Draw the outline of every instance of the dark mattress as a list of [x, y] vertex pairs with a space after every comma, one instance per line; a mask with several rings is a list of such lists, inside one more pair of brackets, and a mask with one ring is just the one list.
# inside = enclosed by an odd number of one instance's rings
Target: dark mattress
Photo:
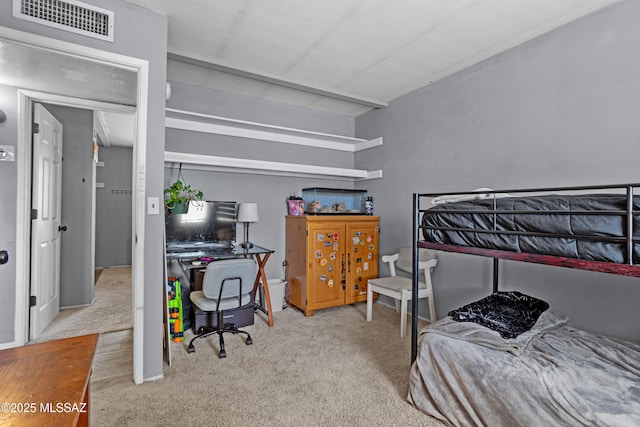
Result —
[[[587, 195], [560, 195], [525, 197], [505, 197], [495, 199], [495, 215], [493, 198], [489, 198], [442, 204], [429, 209], [423, 214], [422, 223], [424, 240], [435, 243], [565, 257], [579, 259], [620, 263], [627, 263], [626, 250], [627, 217], [626, 212], [627, 196], [614, 194], [591, 194]], [[633, 238], [640, 238], [640, 216], [633, 215]], [[633, 243], [633, 263], [640, 261], [640, 244]], [[633, 199], [634, 211], [640, 209], [640, 198]], [[494, 229], [499, 233], [482, 232]], [[508, 234], [515, 231], [521, 234]]]

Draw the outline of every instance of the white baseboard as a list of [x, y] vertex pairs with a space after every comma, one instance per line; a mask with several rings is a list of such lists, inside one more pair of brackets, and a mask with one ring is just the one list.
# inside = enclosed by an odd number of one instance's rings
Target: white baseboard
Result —
[[160, 380], [164, 378], [164, 375], [159, 375], [157, 376], [146, 378], [143, 379], [144, 382]]

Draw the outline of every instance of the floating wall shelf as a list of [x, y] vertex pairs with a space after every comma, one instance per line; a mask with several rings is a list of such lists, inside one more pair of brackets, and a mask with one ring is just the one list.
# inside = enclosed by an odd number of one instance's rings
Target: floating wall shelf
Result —
[[368, 180], [382, 177], [382, 170], [371, 171], [300, 164], [247, 159], [215, 156], [165, 151], [165, 165], [176, 166], [181, 164], [183, 168], [220, 171], [284, 176], [294, 176], [317, 177], [340, 180]]
[[[270, 125], [174, 109], [166, 108], [165, 124], [167, 128], [206, 133], [305, 146], [309, 147], [349, 152], [353, 153], [384, 144], [381, 137], [369, 140]], [[292, 163], [204, 155], [165, 151], [165, 165], [182, 165], [186, 168], [193, 169], [285, 176], [319, 177], [325, 179], [348, 180], [368, 180], [382, 177], [382, 170], [371, 171]]]
[[165, 127], [170, 128], [231, 136], [307, 146], [312, 147], [351, 152], [355, 152], [382, 145], [383, 141], [381, 137], [370, 140], [355, 138], [323, 133], [313, 132], [297, 129], [270, 125], [215, 116], [187, 111], [167, 108], [166, 110]]

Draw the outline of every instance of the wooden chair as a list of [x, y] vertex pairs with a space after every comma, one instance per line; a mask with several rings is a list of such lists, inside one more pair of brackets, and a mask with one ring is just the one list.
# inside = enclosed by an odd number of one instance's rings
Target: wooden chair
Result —
[[[396, 276], [396, 267], [401, 270], [411, 272], [412, 268], [412, 248], [403, 248], [396, 254], [382, 256], [382, 261], [389, 263], [390, 277], [369, 279], [367, 289], [367, 321], [372, 321], [373, 293], [375, 292], [395, 299], [396, 308], [400, 313], [401, 317], [400, 332], [401, 337], [406, 336], [407, 312], [407, 301], [412, 300], [412, 278]], [[436, 316], [431, 277], [431, 270], [437, 265], [436, 253], [419, 248], [419, 259], [418, 268], [424, 275], [424, 281], [419, 282], [418, 298], [428, 298], [430, 322], [436, 321]]]

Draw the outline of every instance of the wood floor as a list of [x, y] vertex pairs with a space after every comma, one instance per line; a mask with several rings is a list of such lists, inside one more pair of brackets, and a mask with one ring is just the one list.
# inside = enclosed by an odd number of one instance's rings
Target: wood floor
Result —
[[110, 332], [101, 334], [97, 344], [96, 350], [92, 367], [91, 384], [91, 390], [96, 391], [103, 390], [124, 382], [129, 383], [133, 382], [133, 329], [127, 329], [122, 331]]

